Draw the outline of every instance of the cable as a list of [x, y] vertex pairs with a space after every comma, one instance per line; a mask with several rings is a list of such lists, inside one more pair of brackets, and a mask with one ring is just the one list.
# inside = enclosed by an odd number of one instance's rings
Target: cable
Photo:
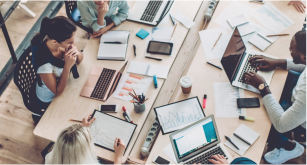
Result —
[[[189, 62], [192, 55], [192, 53], [193, 53], [198, 41], [199, 41], [200, 38], [198, 34], [198, 37], [195, 43], [194, 44], [194, 45], [191, 52], [190, 53], [190, 54], [186, 62], [180, 75], [180, 77], [181, 77], [185, 70], [187, 66], [188, 62]], [[172, 91], [174, 91], [172, 92], [173, 94], [175, 90], [180, 80], [179, 78], [178, 80], [174, 87]], [[201, 30], [204, 30], [205, 26], [206, 28], [207, 22], [207, 18], [205, 18], [205, 21], [204, 25]], [[172, 95], [171, 95], [168, 100], [167, 103], [169, 103], [171, 98], [172, 98]]]

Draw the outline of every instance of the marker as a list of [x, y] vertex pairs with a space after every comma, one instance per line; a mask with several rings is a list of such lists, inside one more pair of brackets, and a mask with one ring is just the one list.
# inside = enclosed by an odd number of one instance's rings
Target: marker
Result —
[[203, 108], [207, 107], [206, 106], [206, 101], [207, 97], [208, 96], [204, 95], [203, 102]]
[[129, 113], [124, 106], [122, 107], [124, 112], [127, 116], [131, 123], [133, 123], [132, 118], [131, 118]]
[[130, 122], [130, 121], [127, 116], [126, 113], [123, 113], [124, 118], [129, 122]]
[[249, 121], [254, 122], [255, 119], [251, 117], [241, 116], [239, 116], [239, 119]]
[[156, 75], [153, 75], [154, 83], [154, 87], [157, 88], [158, 88], [158, 84]]
[[225, 137], [233, 146], [239, 150], [240, 150], [231, 140], [229, 137], [225, 136]]
[[134, 52], [135, 58], [136, 56], [136, 47], [133, 43]]
[[213, 66], [221, 70], [223, 70], [221, 67], [216, 65], [209, 62], [207, 62], [208, 64]]
[[120, 42], [103, 42], [106, 44], [123, 44]]
[[170, 13], [169, 14], [169, 15], [173, 23], [174, 26], [176, 23], [172, 17]]

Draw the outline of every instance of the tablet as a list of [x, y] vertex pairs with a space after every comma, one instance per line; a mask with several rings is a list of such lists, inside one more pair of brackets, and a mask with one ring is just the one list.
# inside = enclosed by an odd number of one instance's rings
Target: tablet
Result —
[[173, 47], [173, 43], [171, 42], [154, 41], [150, 41], [148, 45], [147, 52], [147, 53], [158, 54], [167, 55], [171, 55]]

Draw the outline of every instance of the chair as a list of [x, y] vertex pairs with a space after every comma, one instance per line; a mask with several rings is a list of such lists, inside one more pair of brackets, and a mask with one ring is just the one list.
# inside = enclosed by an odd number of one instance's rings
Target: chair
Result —
[[32, 57], [31, 46], [29, 46], [23, 53], [20, 57], [15, 67], [14, 74], [14, 82], [18, 88], [22, 95], [24, 104], [25, 105], [27, 109], [36, 114], [42, 115], [43, 114], [45, 110], [41, 109], [38, 104], [36, 93], [36, 76], [32, 63]]
[[91, 28], [86, 27], [82, 25], [82, 22], [80, 18], [81, 16], [80, 12], [77, 8], [77, 1], [75, 0], [67, 0], [66, 2], [65, 0], [66, 12], [66, 13], [69, 19], [73, 22], [78, 26], [84, 30], [91, 34], [93, 34], [93, 29]]

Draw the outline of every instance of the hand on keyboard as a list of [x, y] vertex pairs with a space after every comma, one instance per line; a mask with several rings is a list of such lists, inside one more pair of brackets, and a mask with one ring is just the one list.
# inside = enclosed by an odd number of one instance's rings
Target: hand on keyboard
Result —
[[[214, 155], [210, 157], [209, 162], [211, 162], [207, 164], [229, 164], [225, 157], [222, 155], [216, 154], [218, 155]], [[197, 163], [197, 165], [200, 165], [200, 163]], [[192, 164], [195, 165], [196, 165], [196, 163]]]
[[249, 63], [250, 61], [251, 65], [257, 67], [257, 70], [267, 71], [274, 70], [276, 67], [281, 66], [281, 62], [285, 62], [286, 65], [286, 60], [275, 59], [267, 57], [260, 55], [256, 55], [254, 56], [249, 58]]
[[243, 79], [243, 83], [248, 84], [258, 89], [259, 85], [263, 83], [266, 83], [263, 77], [256, 73], [252, 72], [246, 72], [245, 74], [244, 72]]

